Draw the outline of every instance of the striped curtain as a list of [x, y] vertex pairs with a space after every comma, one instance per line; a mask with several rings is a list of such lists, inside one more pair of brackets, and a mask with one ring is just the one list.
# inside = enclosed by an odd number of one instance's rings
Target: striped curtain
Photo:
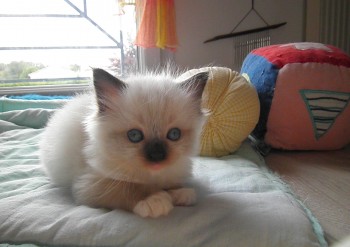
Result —
[[140, 46], [146, 48], [157, 47], [163, 49], [169, 49], [175, 51], [178, 45], [177, 35], [176, 34], [175, 15], [174, 0], [145, 0], [143, 1], [137, 1], [143, 3], [142, 14], [141, 21], [138, 30], [135, 42], [135, 45]]

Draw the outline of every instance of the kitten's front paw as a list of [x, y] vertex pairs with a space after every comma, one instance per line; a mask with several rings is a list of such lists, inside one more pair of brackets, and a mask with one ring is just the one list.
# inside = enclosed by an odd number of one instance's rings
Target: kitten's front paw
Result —
[[164, 191], [162, 191], [151, 195], [144, 200], [139, 201], [136, 205], [133, 210], [133, 212], [141, 216], [142, 217], [150, 217], [155, 218], [160, 216], [167, 215], [173, 208], [172, 199], [168, 193]]
[[181, 206], [191, 206], [195, 204], [196, 202], [196, 193], [194, 189], [190, 188], [181, 188], [179, 189], [169, 190], [168, 192], [172, 198], [173, 202], [174, 205]]

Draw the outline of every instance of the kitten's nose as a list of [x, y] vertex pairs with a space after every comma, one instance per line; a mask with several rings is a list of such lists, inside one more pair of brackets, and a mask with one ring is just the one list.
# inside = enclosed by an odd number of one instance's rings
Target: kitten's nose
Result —
[[148, 160], [152, 162], [159, 162], [166, 159], [167, 155], [167, 147], [165, 143], [160, 140], [156, 139], [155, 139], [145, 145], [144, 152], [145, 150], [145, 155], [147, 159]]

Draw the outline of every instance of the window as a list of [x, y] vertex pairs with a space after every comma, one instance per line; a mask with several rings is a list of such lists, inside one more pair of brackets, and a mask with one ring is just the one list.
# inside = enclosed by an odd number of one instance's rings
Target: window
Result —
[[1, 34], [0, 45], [0, 90], [10, 87], [55, 85], [86, 84], [90, 79], [92, 66], [108, 70], [112, 73], [120, 76], [134, 71], [137, 67], [136, 49], [132, 44], [136, 34], [135, 7], [134, 1], [128, 0], [25, 0], [0, 0], [0, 30]]

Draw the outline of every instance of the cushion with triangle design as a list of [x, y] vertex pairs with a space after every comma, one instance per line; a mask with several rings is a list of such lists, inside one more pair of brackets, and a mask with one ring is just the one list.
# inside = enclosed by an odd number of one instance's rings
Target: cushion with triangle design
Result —
[[350, 120], [350, 56], [334, 46], [317, 43], [302, 42], [263, 47], [252, 51], [246, 58], [242, 67], [241, 73], [248, 77], [257, 90], [261, 106], [261, 112], [259, 122], [253, 133], [256, 138], [263, 140], [269, 145], [275, 148], [291, 150], [327, 150], [338, 149], [350, 143], [350, 130], [349, 126]]

